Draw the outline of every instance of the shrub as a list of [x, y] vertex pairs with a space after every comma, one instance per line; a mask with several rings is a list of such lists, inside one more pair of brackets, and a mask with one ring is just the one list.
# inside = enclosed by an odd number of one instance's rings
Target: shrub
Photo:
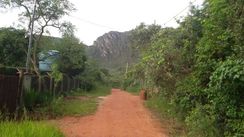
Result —
[[206, 108], [206, 106], [197, 105], [196, 108], [194, 108], [186, 118], [186, 120], [185, 120], [189, 131], [188, 132], [188, 136], [191, 137], [217, 137], [219, 136], [217, 130], [215, 126], [215, 119], [211, 116]]
[[240, 134], [244, 135], [244, 129], [242, 123], [243, 125], [244, 113], [244, 91], [243, 93], [244, 85], [244, 60], [233, 60], [229, 59], [225, 61], [220, 63], [219, 64], [217, 68], [213, 74], [210, 82], [208, 91], [209, 93], [209, 99], [217, 121], [220, 128], [225, 135], [226, 136], [239, 136]]
[[27, 110], [31, 110], [35, 107], [45, 106], [46, 105], [50, 104], [53, 99], [52, 93], [50, 92], [39, 92], [32, 90], [25, 92], [23, 100], [24, 101], [24, 105]]

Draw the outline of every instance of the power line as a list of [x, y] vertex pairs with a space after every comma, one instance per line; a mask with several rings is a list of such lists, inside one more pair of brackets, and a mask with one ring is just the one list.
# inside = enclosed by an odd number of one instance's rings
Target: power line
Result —
[[[111, 30], [115, 30], [117, 29], [108, 26], [96, 23], [82, 18], [75, 16], [70, 15], [70, 17], [74, 18], [82, 22], [84, 22], [98, 27], [105, 28]], [[163, 24], [164, 26], [174, 19], [186, 10], [192, 5], [190, 4], [194, 4], [197, 0], [192, 1], [194, 2], [189, 2], [191, 3], [182, 10], [174, 16], [164, 23]]]
[[167, 21], [163, 24], [164, 26], [174, 19], [186, 10], [192, 5], [190, 4], [194, 4], [197, 0], [192, 1], [194, 2], [189, 2], [191, 3], [182, 10], [174, 16]]
[[74, 18], [80, 21], [93, 25], [99, 27], [108, 29], [113, 30], [117, 30], [113, 28], [108, 26], [96, 23], [85, 19], [82, 19], [82, 18], [70, 15], [70, 17]]

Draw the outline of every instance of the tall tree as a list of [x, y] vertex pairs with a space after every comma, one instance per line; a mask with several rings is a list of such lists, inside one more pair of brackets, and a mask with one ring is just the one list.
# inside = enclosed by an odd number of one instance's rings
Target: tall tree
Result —
[[80, 42], [78, 38], [76, 38], [74, 34], [75, 28], [71, 23], [65, 23], [67, 24], [65, 29], [62, 29], [63, 36], [62, 40], [61, 45], [58, 46], [57, 49], [60, 53], [60, 56], [58, 60], [57, 61], [59, 71], [66, 74], [71, 77], [73, 77], [77, 76], [83, 72], [85, 70], [86, 62], [87, 59], [85, 53], [85, 45], [81, 42]]
[[131, 37], [132, 44], [134, 48], [137, 48], [143, 50], [141, 49], [145, 49], [149, 47], [155, 34], [157, 34], [161, 28], [161, 26], [154, 24], [150, 25], [146, 25], [143, 23], [141, 23], [141, 24], [134, 29], [133, 29], [130, 37]]
[[243, 80], [244, 75], [243, 71], [244, 53], [244, 7], [244, 2], [241, 0], [206, 0], [205, 7], [207, 13], [207, 17], [204, 21], [203, 28], [203, 36], [197, 48], [197, 52], [196, 71], [197, 77], [200, 82], [200, 86], [204, 87], [204, 91], [208, 98], [209, 103], [212, 107], [212, 113], [214, 114], [216, 122], [220, 130], [221, 136], [236, 136], [243, 135], [243, 126], [244, 110], [243, 108], [244, 104], [243, 97], [244, 99], [243, 88]]
[[[0, 5], [5, 8], [9, 7], [12, 8], [22, 8], [21, 12], [19, 20], [20, 20], [20, 24], [25, 28], [29, 30], [30, 30], [31, 26], [32, 20], [34, 21], [34, 28], [35, 44], [34, 44], [32, 60], [33, 66], [36, 72], [37, 73], [38, 73], [37, 62], [37, 49], [40, 45], [40, 41], [44, 33], [49, 33], [47, 29], [49, 27], [54, 27], [60, 29], [63, 25], [60, 20], [63, 16], [68, 14], [72, 11], [75, 10], [73, 4], [68, 1], [69, 0], [36, 0], [36, 4], [34, 0], [0, 0]], [[34, 10], [35, 10], [35, 14], [34, 19], [32, 15], [34, 14]], [[34, 7], [35, 5], [35, 9], [33, 9]]]
[[84, 47], [85, 46], [82, 42], [81, 44], [78, 39], [74, 37], [64, 37], [62, 40], [62, 44], [58, 49], [60, 53], [60, 56], [57, 62], [58, 64], [59, 70], [63, 73], [67, 74], [68, 76], [72, 77], [76, 76], [80, 74], [84, 71], [86, 63], [86, 59]]
[[30, 36], [32, 25], [34, 25], [33, 31], [34, 30], [35, 41], [34, 46], [32, 52], [32, 62], [35, 73], [38, 75], [39, 79], [39, 92], [41, 89], [41, 76], [39, 70], [37, 66], [37, 49], [40, 45], [40, 42], [42, 37], [44, 33], [48, 33], [48, 31], [46, 28], [50, 27], [54, 27], [60, 29], [63, 25], [60, 20], [63, 16], [67, 15], [70, 12], [74, 10], [74, 7], [72, 3], [71, 3], [67, 0], [1, 0], [0, 3], [1, 7], [20, 8], [24, 11], [20, 14], [20, 23], [21, 21], [24, 26], [23, 27], [28, 29], [29, 30], [29, 34]]
[[23, 67], [25, 63], [26, 56], [26, 52], [27, 48], [26, 47], [27, 43], [27, 39], [25, 37], [25, 31], [23, 30], [19, 30], [12, 28], [1, 28], [0, 31], [0, 64], [7, 66], [11, 66], [14, 67], [19, 66]]

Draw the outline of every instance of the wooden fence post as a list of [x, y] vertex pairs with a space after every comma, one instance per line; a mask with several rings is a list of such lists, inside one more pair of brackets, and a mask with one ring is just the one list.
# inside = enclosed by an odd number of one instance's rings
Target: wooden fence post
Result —
[[20, 108], [24, 105], [23, 94], [23, 78], [24, 74], [23, 70], [16, 69], [18, 70], [19, 77], [18, 86], [18, 97], [19, 97], [17, 101], [17, 105], [19, 105], [16, 107]]
[[31, 89], [32, 75], [26, 74], [23, 76], [23, 87], [24, 91], [30, 91]]
[[70, 79], [71, 78], [67, 77], [68, 84], [67, 88], [68, 87], [67, 91], [69, 92], [70, 90]]
[[73, 90], [75, 90], [75, 81], [77, 80], [73, 79]]
[[60, 89], [62, 93], [63, 91], [64, 93], [64, 88], [63, 90], [64, 86], [64, 77], [61, 81]]

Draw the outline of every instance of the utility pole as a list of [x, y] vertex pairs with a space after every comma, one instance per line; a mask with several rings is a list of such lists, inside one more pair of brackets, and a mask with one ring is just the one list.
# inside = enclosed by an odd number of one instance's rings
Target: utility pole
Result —
[[28, 50], [27, 54], [26, 67], [26, 72], [29, 73], [30, 71], [30, 67], [31, 53], [31, 49], [32, 45], [33, 35], [34, 22], [35, 18], [34, 20], [35, 16], [36, 8], [36, 0], [34, 0], [33, 14], [30, 22], [31, 24], [30, 23], [31, 27], [29, 29], [29, 39]]

